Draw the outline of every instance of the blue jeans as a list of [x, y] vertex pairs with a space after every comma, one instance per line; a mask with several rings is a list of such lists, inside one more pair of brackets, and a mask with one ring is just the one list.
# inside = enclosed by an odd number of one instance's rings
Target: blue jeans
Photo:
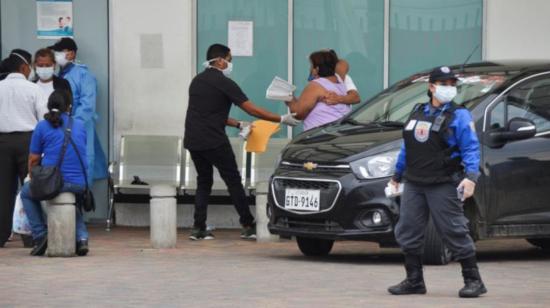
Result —
[[[32, 233], [33, 239], [36, 240], [43, 237], [47, 234], [47, 225], [41, 205], [39, 201], [33, 200], [30, 194], [30, 182], [26, 182], [21, 189], [20, 195], [24, 209], [28, 218]], [[83, 220], [82, 213], [80, 207], [76, 205], [76, 237], [77, 241], [82, 240], [88, 240], [88, 232]], [[77, 184], [65, 183], [61, 191], [64, 192], [70, 192], [75, 194], [78, 201], [80, 195], [84, 192], [85, 188]]]

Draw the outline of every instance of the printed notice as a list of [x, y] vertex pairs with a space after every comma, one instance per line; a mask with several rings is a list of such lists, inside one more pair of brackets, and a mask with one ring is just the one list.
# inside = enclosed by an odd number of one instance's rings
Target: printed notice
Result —
[[73, 37], [73, 5], [72, 0], [36, 0], [37, 16], [37, 35], [38, 39], [55, 39], [63, 37]]
[[253, 56], [253, 21], [228, 21], [228, 46], [231, 50], [232, 56]]

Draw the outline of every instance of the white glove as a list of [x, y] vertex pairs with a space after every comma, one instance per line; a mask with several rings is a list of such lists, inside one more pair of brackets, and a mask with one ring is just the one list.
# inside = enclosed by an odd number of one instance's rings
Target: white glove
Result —
[[24, 180], [24, 183], [29, 182], [31, 180], [30, 175], [31, 174], [27, 174], [27, 175]]
[[239, 124], [239, 130], [240, 128], [239, 136], [243, 138], [246, 141], [251, 132], [252, 126], [250, 122], [240, 121]]
[[385, 191], [385, 193], [386, 197], [390, 198], [391, 197], [396, 197], [402, 195], [404, 187], [403, 184], [402, 184], [391, 179], [387, 184], [387, 185], [384, 191]]
[[461, 201], [463, 201], [473, 196], [475, 189], [476, 183], [466, 178], [460, 182], [460, 183], [457, 188], [457, 190], [459, 190], [463, 192], [463, 196]]
[[297, 113], [289, 113], [291, 114], [287, 114], [281, 115], [281, 118], [280, 123], [285, 124], [289, 126], [295, 126], [301, 123], [301, 121], [295, 118], [296, 114]]

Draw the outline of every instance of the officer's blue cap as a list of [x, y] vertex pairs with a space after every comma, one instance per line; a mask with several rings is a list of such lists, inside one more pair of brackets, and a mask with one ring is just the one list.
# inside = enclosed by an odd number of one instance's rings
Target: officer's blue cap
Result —
[[445, 66], [441, 66], [436, 68], [430, 73], [429, 82], [432, 83], [436, 81], [455, 80], [458, 80], [456, 76], [449, 67]]

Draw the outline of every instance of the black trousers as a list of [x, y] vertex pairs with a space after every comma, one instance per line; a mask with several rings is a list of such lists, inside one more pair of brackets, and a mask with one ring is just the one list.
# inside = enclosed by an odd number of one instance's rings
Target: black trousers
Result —
[[18, 184], [22, 183], [28, 172], [28, 164], [29, 146], [32, 132], [20, 132], [16, 133], [0, 133], [0, 245], [6, 242], [10, 235], [12, 230], [12, 224], [14, 207]]
[[233, 151], [230, 145], [227, 144], [214, 149], [202, 151], [190, 151], [191, 157], [195, 165], [197, 173], [197, 187], [195, 199], [194, 227], [204, 230], [206, 226], [208, 201], [210, 196], [213, 183], [213, 167], [217, 168], [228, 189], [232, 201], [240, 217], [240, 223], [245, 226], [254, 224], [254, 218], [250, 212], [241, 178]]

